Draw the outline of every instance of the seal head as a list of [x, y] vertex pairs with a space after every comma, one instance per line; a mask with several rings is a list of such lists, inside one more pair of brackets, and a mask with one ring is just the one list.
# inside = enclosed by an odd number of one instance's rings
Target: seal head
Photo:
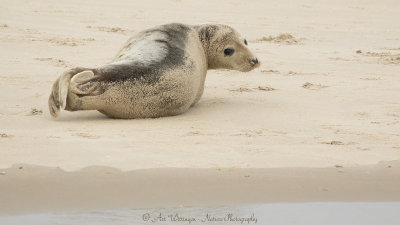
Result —
[[208, 64], [208, 69], [228, 69], [246, 72], [250, 71], [260, 66], [260, 63], [258, 59], [247, 47], [248, 44], [246, 39], [241, 36], [237, 31], [227, 25], [217, 24], [209, 24], [196, 26], [199, 33], [199, 37], [206, 52]]

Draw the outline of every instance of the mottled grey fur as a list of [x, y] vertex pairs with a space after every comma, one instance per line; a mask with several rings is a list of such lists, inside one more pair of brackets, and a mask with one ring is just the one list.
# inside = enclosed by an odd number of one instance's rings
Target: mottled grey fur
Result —
[[[57, 118], [60, 108], [71, 111], [84, 110], [97, 110], [111, 117], [118, 118], [139, 118], [168, 116], [180, 114], [186, 111], [199, 100], [203, 92], [206, 73], [208, 69], [224, 68], [248, 71], [258, 66], [250, 61], [256, 57], [243, 45], [241, 36], [230, 27], [223, 25], [202, 25], [192, 26], [174, 23], [160, 26], [143, 31], [129, 39], [111, 63], [99, 68], [75, 68], [66, 72], [54, 83], [52, 92], [49, 99], [49, 108], [52, 116]], [[233, 58], [227, 58], [222, 53], [226, 45], [235, 46], [237, 53]]]

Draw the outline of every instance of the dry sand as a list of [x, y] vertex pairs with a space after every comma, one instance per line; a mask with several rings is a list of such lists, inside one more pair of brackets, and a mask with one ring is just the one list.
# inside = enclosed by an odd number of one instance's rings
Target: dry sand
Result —
[[[335, 1], [292, 1], [288, 0], [260, 1], [137, 1], [131, 0], [97, 1], [55, 1], [1, 0], [0, 5], [0, 168], [7, 168], [19, 163], [60, 168], [69, 172], [91, 166], [105, 166], [124, 171], [142, 169], [175, 167], [180, 168], [306, 168], [363, 167], [385, 161], [400, 160], [400, 22], [400, 5], [397, 0]], [[76, 66], [96, 67], [109, 62], [130, 35], [145, 28], [170, 22], [194, 24], [211, 22], [228, 24], [234, 27], [248, 39], [250, 48], [257, 54], [262, 64], [260, 68], [249, 73], [230, 71], [209, 71], [203, 97], [198, 104], [183, 115], [159, 119], [119, 120], [110, 119], [97, 112], [62, 112], [60, 119], [52, 120], [47, 109], [47, 99], [53, 82], [63, 71]], [[391, 179], [399, 179], [399, 173], [393, 173]], [[368, 181], [372, 184], [379, 181], [378, 177]]]

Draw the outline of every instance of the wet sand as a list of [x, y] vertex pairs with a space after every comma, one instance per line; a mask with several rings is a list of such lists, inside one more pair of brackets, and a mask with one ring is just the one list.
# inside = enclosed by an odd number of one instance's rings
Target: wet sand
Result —
[[60, 225], [71, 224], [94, 225], [131, 225], [162, 224], [166, 225], [181, 224], [189, 224], [193, 225], [208, 224], [263, 224], [286, 225], [317, 225], [321, 224], [328, 225], [374, 225], [383, 223], [386, 225], [398, 225], [400, 221], [398, 214], [400, 207], [400, 202], [319, 202], [315, 203], [276, 203], [251, 205], [208, 207], [189, 207], [142, 209], [108, 210], [77, 212], [47, 213], [7, 216], [0, 216], [0, 223], [10, 225]]
[[376, 165], [351, 168], [296, 168], [262, 169], [185, 169], [170, 168], [137, 170], [124, 172], [112, 168], [102, 167], [90, 167], [76, 172], [67, 172], [57, 168], [51, 168], [23, 165], [17, 165], [9, 169], [1, 170], [0, 181], [0, 214], [16, 214], [50, 212], [68, 212], [94, 210], [140, 209], [144, 208], [209, 206], [285, 202], [306, 202], [339, 201], [343, 202], [400, 201], [400, 162], [389, 162]]

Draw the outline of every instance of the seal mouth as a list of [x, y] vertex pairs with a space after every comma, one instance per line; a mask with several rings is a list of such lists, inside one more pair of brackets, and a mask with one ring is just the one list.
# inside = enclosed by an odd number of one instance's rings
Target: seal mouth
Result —
[[260, 63], [255, 64], [251, 63], [250, 64], [246, 64], [248, 65], [246, 66], [239, 70], [239, 71], [244, 72], [248, 72], [257, 68], [260, 66]]
[[252, 68], [256, 68], [260, 67], [260, 64], [262, 63], [259, 63], [251, 65], [254, 67]]

